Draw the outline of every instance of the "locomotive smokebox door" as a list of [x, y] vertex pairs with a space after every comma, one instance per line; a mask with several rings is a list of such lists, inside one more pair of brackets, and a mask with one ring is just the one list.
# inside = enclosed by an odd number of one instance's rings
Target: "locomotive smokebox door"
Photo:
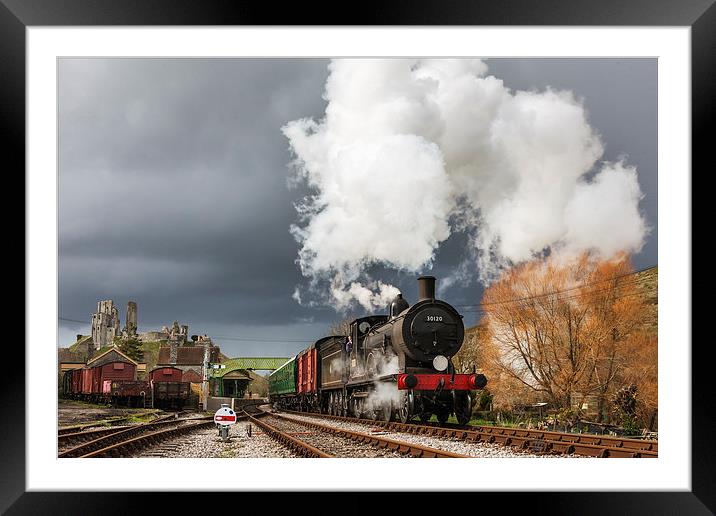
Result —
[[228, 439], [229, 427], [237, 423], [237, 418], [236, 413], [230, 408], [228, 404], [222, 404], [220, 409], [218, 409], [214, 416], [214, 421], [219, 432], [219, 436], [226, 440]]

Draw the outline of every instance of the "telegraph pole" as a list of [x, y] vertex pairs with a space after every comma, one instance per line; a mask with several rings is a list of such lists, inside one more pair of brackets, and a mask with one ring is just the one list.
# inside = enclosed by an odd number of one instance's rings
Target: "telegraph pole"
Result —
[[204, 411], [208, 411], [209, 384], [209, 342], [204, 342], [203, 370], [202, 385], [202, 406]]

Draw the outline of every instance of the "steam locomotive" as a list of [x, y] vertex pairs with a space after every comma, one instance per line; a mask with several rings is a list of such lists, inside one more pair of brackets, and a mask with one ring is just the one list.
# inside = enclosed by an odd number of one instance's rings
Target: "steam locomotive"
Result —
[[269, 398], [274, 407], [360, 417], [407, 422], [415, 417], [426, 422], [435, 414], [439, 422], [445, 423], [453, 413], [460, 424], [466, 424], [471, 417], [473, 392], [485, 388], [488, 379], [482, 374], [457, 374], [451, 359], [461, 348], [464, 338], [464, 325], [461, 316], [453, 306], [435, 298], [435, 277], [422, 275], [418, 280], [419, 300], [411, 307], [400, 293], [391, 303], [389, 315], [371, 315], [351, 321], [349, 335], [324, 337], [299, 353], [269, 376]]

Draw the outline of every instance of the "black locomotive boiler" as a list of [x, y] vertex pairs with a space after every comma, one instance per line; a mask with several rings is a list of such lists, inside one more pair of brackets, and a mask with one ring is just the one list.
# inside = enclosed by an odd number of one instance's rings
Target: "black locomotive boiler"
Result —
[[399, 294], [391, 304], [389, 316], [374, 316], [358, 319], [351, 325], [346, 387], [346, 396], [349, 412], [380, 416], [384, 419], [390, 418], [393, 411], [403, 423], [415, 416], [426, 422], [434, 413], [443, 424], [453, 412], [459, 423], [464, 425], [470, 419], [472, 402], [471, 392], [485, 387], [487, 380], [483, 374], [457, 374], [451, 359], [461, 348], [464, 338], [464, 325], [461, 316], [455, 308], [446, 302], [435, 298], [435, 278], [431, 276], [418, 277], [419, 301], [412, 306]]

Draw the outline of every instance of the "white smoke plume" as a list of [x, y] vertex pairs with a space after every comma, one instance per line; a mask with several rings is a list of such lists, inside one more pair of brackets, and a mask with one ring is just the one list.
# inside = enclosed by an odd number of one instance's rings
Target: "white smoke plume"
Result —
[[328, 280], [332, 301], [341, 309], [356, 301], [366, 308], [383, 305], [394, 288], [371, 280], [366, 270], [377, 263], [403, 271], [416, 272], [431, 268], [437, 247], [457, 230], [469, 234], [472, 248], [468, 252], [482, 280], [487, 282], [502, 268], [546, 253], [589, 251], [603, 257], [640, 250], [648, 229], [637, 205], [642, 197], [634, 167], [619, 163], [597, 162], [603, 154], [602, 140], [589, 123], [583, 103], [567, 91], [510, 91], [500, 79], [487, 75], [487, 65], [479, 60], [348, 59], [331, 61], [324, 96], [328, 103], [323, 120], [295, 119], [282, 128], [296, 157], [293, 164], [297, 174], [314, 191], [297, 206], [301, 221], [291, 229], [300, 246], [298, 262], [304, 275], [312, 279], [312, 286]]
[[376, 292], [358, 282], [354, 282], [345, 290], [338, 279], [334, 279], [331, 289], [331, 294], [336, 303], [336, 307], [341, 310], [349, 307], [352, 300], [356, 300], [365, 310], [370, 310], [375, 307], [383, 307], [390, 303], [396, 296], [400, 292], [397, 288], [379, 281], [375, 285]]

